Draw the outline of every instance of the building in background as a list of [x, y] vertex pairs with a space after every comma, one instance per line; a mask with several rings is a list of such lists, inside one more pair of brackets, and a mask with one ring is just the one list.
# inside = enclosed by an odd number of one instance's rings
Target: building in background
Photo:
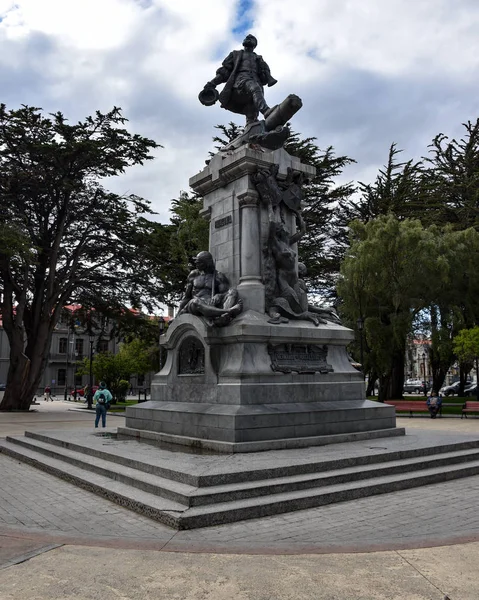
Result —
[[[43, 395], [43, 390], [47, 385], [51, 388], [52, 394], [58, 397], [70, 396], [75, 390], [83, 389], [89, 382], [89, 374], [80, 375], [76, 373], [77, 363], [89, 357], [92, 349], [94, 354], [101, 352], [117, 353], [122, 339], [111, 334], [112, 327], [105, 326], [92, 328], [92, 336], [82, 323], [75, 319], [74, 313], [81, 307], [72, 305], [64, 312], [53, 333], [47, 365], [37, 391], [38, 396]], [[10, 348], [8, 339], [0, 315], [0, 383], [6, 383], [9, 366], [9, 360]], [[135, 375], [130, 378], [131, 390], [135, 393], [149, 391], [150, 385], [154, 372], [143, 375]], [[168, 308], [168, 317], [163, 318], [167, 322], [173, 318], [173, 309]]]
[[405, 372], [405, 380], [410, 379], [419, 379], [422, 381], [432, 381], [432, 372], [430, 362], [430, 351], [431, 341], [424, 336], [420, 336], [420, 337], [410, 340], [406, 349]]

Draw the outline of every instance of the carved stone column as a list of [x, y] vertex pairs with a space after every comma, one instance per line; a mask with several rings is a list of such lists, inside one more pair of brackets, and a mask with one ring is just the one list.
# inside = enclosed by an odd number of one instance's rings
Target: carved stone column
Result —
[[264, 286], [262, 282], [261, 265], [261, 257], [262, 253], [259, 218], [259, 194], [255, 191], [250, 189], [243, 193], [238, 195], [238, 204], [240, 211], [241, 234], [240, 261], [240, 282], [238, 286], [238, 290], [243, 300], [245, 310], [249, 309], [264, 313], [265, 305]]

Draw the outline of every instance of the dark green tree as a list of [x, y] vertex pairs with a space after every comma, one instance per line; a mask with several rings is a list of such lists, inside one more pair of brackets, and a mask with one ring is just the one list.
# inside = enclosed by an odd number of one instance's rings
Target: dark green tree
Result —
[[[102, 381], [106, 382], [108, 388], [112, 393], [114, 400], [124, 400], [124, 388], [123, 381], [129, 382], [132, 375], [143, 375], [154, 370], [157, 366], [157, 350], [140, 339], [136, 338], [128, 342], [121, 343], [119, 350], [116, 354], [110, 352], [98, 353], [93, 357], [92, 366], [92, 371], [96, 381]], [[77, 370], [77, 374], [88, 374], [90, 370], [90, 358], [84, 358]]]
[[[458, 231], [473, 228], [479, 231], [479, 121], [464, 123], [465, 135], [459, 140], [449, 138], [443, 133], [438, 134], [429, 146], [429, 156], [424, 159], [424, 168], [421, 178], [420, 205], [420, 218], [424, 225], [436, 224], [441, 227], [447, 226]], [[454, 338], [460, 329], [473, 327], [479, 323], [479, 313], [478, 298], [474, 282], [475, 278], [469, 267], [470, 257], [474, 255], [472, 233], [469, 232], [467, 245], [472, 253], [462, 254], [461, 259], [456, 261], [454, 272], [454, 285], [443, 288], [429, 308], [431, 340], [431, 362], [436, 390], [441, 385], [450, 366], [456, 358], [453, 349]], [[470, 363], [459, 360], [461, 387], [463, 389]], [[465, 242], [456, 235], [455, 240], [461, 245]], [[455, 236], [451, 232], [450, 239]]]
[[7, 226], [21, 234], [21, 247], [29, 251], [11, 251], [0, 243], [0, 287], [3, 324], [10, 344], [10, 362], [6, 390], [0, 410], [28, 410], [41, 379], [46, 364], [53, 330], [65, 305], [75, 302], [87, 309], [94, 307], [100, 312], [105, 308], [146, 305], [149, 309], [163, 297], [163, 288], [149, 276], [156, 258], [147, 252], [145, 241], [151, 234], [153, 225], [140, 215], [151, 212], [148, 202], [136, 196], [123, 197], [108, 191], [99, 182], [105, 178], [121, 174], [129, 166], [141, 164], [152, 158], [151, 150], [159, 146], [153, 140], [128, 132], [124, 127], [126, 120], [117, 107], [105, 114], [99, 112], [81, 122], [71, 125], [62, 114], [44, 115], [40, 109], [26, 106], [14, 111], [0, 105], [0, 232]]
[[203, 200], [199, 196], [181, 192], [179, 198], [172, 200], [170, 223], [165, 225], [157, 223], [154, 226], [154, 233], [147, 242], [149, 254], [155, 257], [156, 265], [152, 274], [160, 281], [169, 305], [176, 305], [183, 293], [193, 258], [202, 250], [207, 250], [209, 246], [209, 223], [201, 215]]
[[[456, 231], [452, 225], [434, 229], [440, 232], [438, 238], [440, 245], [439, 251], [444, 258], [445, 264], [442, 279], [437, 282], [427, 313], [430, 317], [430, 327], [432, 343], [430, 356], [433, 373], [433, 384], [435, 391], [439, 390], [443, 383], [447, 371], [456, 358], [453, 347], [455, 338], [459, 331], [465, 328], [469, 329], [479, 323], [479, 304], [477, 300], [479, 292], [479, 278], [477, 274], [477, 266], [479, 259], [479, 233], [473, 228]], [[461, 387], [465, 384], [467, 374], [472, 366], [467, 361], [463, 362], [459, 359], [460, 367]]]
[[402, 397], [404, 380], [404, 365], [406, 349], [406, 341], [411, 330], [414, 317], [428, 305], [428, 301], [437, 283], [443, 276], [444, 260], [438, 252], [437, 235], [432, 231], [425, 230], [418, 220], [398, 220], [393, 214], [372, 219], [366, 224], [356, 221], [351, 224], [352, 243], [341, 266], [341, 278], [338, 285], [338, 293], [342, 300], [341, 311], [350, 326], [355, 327], [357, 319], [361, 317], [364, 323], [364, 332], [369, 350], [368, 365], [379, 377], [379, 397], [381, 401]]
[[429, 147], [430, 151], [428, 157], [424, 159], [426, 168], [423, 178], [424, 220], [426, 225], [430, 223], [445, 224], [450, 224], [456, 229], [479, 228], [479, 118], [474, 124], [470, 121], [463, 124], [465, 131], [464, 137], [459, 140], [454, 139], [450, 140], [445, 134], [441, 133], [436, 136]]
[[[475, 365], [476, 377], [476, 382], [479, 382], [479, 326], [476, 326], [471, 329], [464, 329], [459, 331], [454, 341], [454, 350], [459, 360], [464, 364]], [[477, 387], [476, 393], [478, 402], [479, 400], [479, 387]], [[462, 393], [463, 389], [459, 391]]]
[[421, 198], [423, 166], [421, 162], [406, 161], [401, 163], [398, 158], [402, 151], [397, 149], [396, 144], [392, 144], [389, 149], [388, 158], [384, 167], [380, 169], [373, 184], [359, 182], [359, 198], [347, 201], [343, 205], [346, 221], [359, 220], [366, 223], [380, 216], [392, 214], [398, 219], [411, 218], [422, 218], [422, 210]]

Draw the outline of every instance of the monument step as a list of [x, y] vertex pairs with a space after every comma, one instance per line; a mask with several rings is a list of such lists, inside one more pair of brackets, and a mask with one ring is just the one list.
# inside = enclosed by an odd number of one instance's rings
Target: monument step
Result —
[[130, 467], [167, 479], [194, 486], [198, 486], [198, 479], [197, 475], [184, 472], [177, 468], [173, 469], [163, 466], [158, 465], [153, 461], [149, 461], [145, 456], [141, 456], [141, 461], [129, 455], [127, 451], [123, 452], [111, 452], [106, 449], [93, 445], [86, 445], [83, 443], [75, 443], [68, 434], [65, 439], [52, 432], [53, 434], [46, 432], [33, 432], [25, 431], [25, 437], [37, 440], [82, 453], [92, 457], [102, 458], [108, 461], [128, 467]]
[[7, 442], [18, 445], [30, 450], [91, 472], [131, 486], [136, 488], [174, 501], [188, 506], [190, 497], [196, 488], [188, 485], [184, 484], [149, 473], [142, 472], [136, 468], [122, 465], [102, 458], [84, 454], [80, 451], [61, 448], [50, 443], [40, 441], [30, 437], [16, 436], [7, 436]]
[[355, 484], [347, 483], [328, 486], [318, 489], [290, 492], [271, 496], [226, 503], [191, 508], [179, 517], [179, 529], [188, 529], [223, 524], [248, 519], [268, 516], [305, 509], [387, 493], [443, 482], [479, 474], [479, 461], [474, 461], [464, 466], [451, 465], [453, 466], [425, 469], [419, 474], [408, 473], [399, 475], [379, 477], [372, 480], [368, 479]]
[[187, 508], [183, 505], [173, 501], [135, 488], [102, 475], [99, 475], [63, 461], [40, 453], [5, 440], [0, 440], [0, 452], [64, 480], [88, 491], [95, 493], [124, 507], [174, 528], [178, 528], [178, 516]]
[[317, 473], [291, 475], [258, 481], [240, 482], [200, 488], [176, 482], [148, 473], [79, 452], [56, 446], [30, 437], [16, 436], [8, 436], [7, 441], [92, 472], [126, 484], [138, 489], [178, 502], [186, 506], [198, 506], [233, 501], [262, 496], [362, 480], [370, 478], [416, 471], [427, 468], [432, 463], [437, 467], [479, 460], [479, 450], [464, 450], [431, 456], [431, 463], [427, 463], [423, 457], [390, 461], [385, 464], [360, 465]]
[[357, 466], [328, 471], [320, 474], [308, 474], [282, 477], [271, 479], [215, 486], [195, 490], [190, 506], [198, 506], [270, 495], [325, 487], [350, 482], [358, 482], [364, 480], [399, 474], [412, 473], [430, 468], [432, 463], [435, 467], [458, 465], [475, 461], [479, 461], [479, 451], [472, 452], [466, 451], [453, 452], [438, 456], [431, 457], [431, 463], [425, 462], [424, 457], [392, 461], [383, 466], [374, 465], [362, 466]]
[[[63, 448], [59, 450], [42, 441], [15, 436], [0, 441], [0, 451], [142, 514], [175, 528], [184, 529], [214, 525], [310, 508], [454, 479], [479, 474], [479, 452], [476, 448], [449, 451], [431, 454], [428, 461], [421, 457], [403, 458], [383, 464], [356, 465], [320, 473], [305, 473], [263, 480], [244, 481], [196, 489], [192, 486], [182, 485], [137, 470]], [[173, 496], [183, 501], [174, 501]]]
[[[93, 436], [83, 443], [76, 443], [71, 440], [73, 436], [56, 432], [47, 433], [25, 432], [26, 437], [110, 462], [197, 488], [213, 487], [251, 482], [252, 486], [257, 486], [260, 481], [337, 471], [342, 469], [358, 467], [362, 468], [386, 463], [390, 465], [395, 461], [403, 462], [409, 459], [429, 459], [450, 453], [479, 449], [479, 439], [474, 439], [434, 442], [420, 446], [408, 448], [389, 449], [373, 454], [365, 449], [360, 453], [342, 458], [331, 457], [331, 453], [323, 457], [320, 451], [313, 454], [316, 458], [304, 460], [303, 456], [286, 461], [276, 460], [280, 457], [289, 456], [288, 451], [276, 451], [270, 455], [273, 459], [261, 452], [255, 460], [239, 459], [234, 465], [229, 465], [227, 470], [216, 469], [210, 465], [208, 469], [190, 468], [189, 472], [182, 463], [174, 462], [174, 456], [183, 454], [179, 452], [167, 452], [163, 455], [160, 447], [130, 438], [126, 444], [119, 442], [111, 446], [102, 446], [101, 437]], [[224, 464], [225, 455], [221, 455], [213, 462]], [[145, 448], [159, 453], [146, 455]], [[173, 468], [164, 468], [163, 464], [170, 464]]]

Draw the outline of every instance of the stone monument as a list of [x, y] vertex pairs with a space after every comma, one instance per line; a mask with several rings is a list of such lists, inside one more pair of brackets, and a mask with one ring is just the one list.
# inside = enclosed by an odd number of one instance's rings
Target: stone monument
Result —
[[[198, 253], [177, 315], [161, 341], [168, 359], [151, 384], [151, 401], [126, 409], [126, 425], [131, 434], [140, 437], [156, 434], [163, 440], [232, 452], [298, 447], [324, 443], [324, 437], [343, 439], [395, 435], [395, 407], [366, 400], [363, 376], [351, 365], [346, 348], [354, 333], [341, 325], [333, 310], [310, 304], [304, 279], [305, 267], [298, 260], [298, 245], [306, 230], [302, 214], [302, 185], [315, 176], [315, 168], [288, 154], [282, 146], [290, 134], [287, 123], [303, 104], [294, 94], [275, 107], [267, 106], [263, 86], [276, 84], [265, 61], [255, 51], [257, 39], [248, 34], [243, 43], [244, 50], [232, 51], [198, 97], [207, 107], [219, 100], [224, 109], [245, 115], [247, 123], [241, 135], [216, 154], [202, 171], [190, 179], [190, 187], [204, 198], [203, 216], [210, 222], [209, 250]], [[215, 87], [226, 83], [220, 94]]]

